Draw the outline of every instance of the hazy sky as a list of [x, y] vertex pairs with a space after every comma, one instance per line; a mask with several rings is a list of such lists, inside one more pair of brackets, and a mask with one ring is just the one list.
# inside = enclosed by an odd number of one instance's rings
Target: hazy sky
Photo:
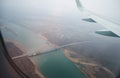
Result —
[[[67, 12], [71, 13], [72, 12], [76, 10], [76, 5], [75, 0], [1, 0], [0, 3], [0, 7], [2, 10], [3, 11], [10, 13], [16, 13], [23, 14], [30, 13], [28, 14], [33, 13], [46, 13], [44, 12], [51, 14], [59, 16], [65, 14]], [[96, 13], [104, 16], [108, 18], [109, 19], [117, 21], [119, 24], [120, 18], [120, 0], [91, 0], [93, 1], [89, 0], [80, 0], [85, 8], [86, 8]]]
[[3, 13], [4, 11], [3, 15], [6, 14], [11, 13], [11, 15], [17, 14], [21, 15], [22, 13], [23, 15], [28, 14], [28, 15], [31, 14], [36, 14], [40, 13], [41, 14], [48, 13], [52, 15], [60, 16], [65, 14], [69, 12], [70, 13], [77, 9], [76, 5], [75, 0], [2, 0], [0, 4], [1, 4], [1, 7], [0, 7], [2, 11]]

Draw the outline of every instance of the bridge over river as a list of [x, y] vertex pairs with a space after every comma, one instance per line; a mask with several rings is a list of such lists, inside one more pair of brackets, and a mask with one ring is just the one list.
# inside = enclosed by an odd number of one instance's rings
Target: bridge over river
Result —
[[56, 47], [56, 48], [51, 49], [47, 51], [40, 52], [40, 51], [32, 53], [32, 54], [28, 52], [24, 54], [17, 56], [11, 58], [14, 59], [15, 59], [27, 56], [30, 57], [40, 55], [46, 54], [52, 52], [57, 51], [59, 49], [63, 48], [74, 45], [81, 44], [81, 45], [88, 42], [92, 42], [90, 41], [85, 41], [83, 42], [76, 42], [64, 45]]

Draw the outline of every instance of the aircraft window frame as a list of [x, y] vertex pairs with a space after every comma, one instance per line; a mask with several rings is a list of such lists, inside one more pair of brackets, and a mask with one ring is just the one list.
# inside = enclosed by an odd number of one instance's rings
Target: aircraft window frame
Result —
[[10, 56], [6, 48], [3, 37], [1, 32], [1, 28], [0, 30], [0, 42], [1, 48], [0, 49], [2, 53], [5, 57], [11, 66], [21, 78], [29, 78], [29, 76], [28, 76], [24, 73], [22, 72], [20, 68], [16, 65]]

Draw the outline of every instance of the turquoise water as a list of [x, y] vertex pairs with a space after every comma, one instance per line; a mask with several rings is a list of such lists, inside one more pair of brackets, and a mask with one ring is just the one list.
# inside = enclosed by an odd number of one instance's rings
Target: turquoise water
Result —
[[64, 54], [62, 50], [58, 50], [58, 51], [53, 52], [39, 56], [34, 57], [32, 58], [36, 61], [37, 65], [39, 65], [38, 69], [39, 67], [39, 69], [46, 78], [86, 78], [86, 76], [76, 67], [74, 63], [69, 60]]

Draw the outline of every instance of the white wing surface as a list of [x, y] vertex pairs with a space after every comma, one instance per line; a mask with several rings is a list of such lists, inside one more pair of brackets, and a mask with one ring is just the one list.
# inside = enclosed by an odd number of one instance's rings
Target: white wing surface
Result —
[[[89, 7], [87, 7], [86, 6], [84, 7], [84, 5], [82, 4], [82, 1], [79, 0], [76, 0], [77, 6], [81, 12], [85, 13], [89, 15], [89, 18], [90, 18], [89, 20], [86, 21], [90, 21], [90, 19], [93, 20], [97, 23], [101, 24], [103, 26], [109, 30], [109, 32], [113, 32], [115, 35], [111, 34], [110, 36], [116, 37], [117, 36], [118, 37], [120, 36], [120, 24], [118, 23], [118, 21], [115, 20], [112, 20], [105, 17], [110, 17], [106, 15], [103, 15], [101, 14], [102, 15], [96, 13], [96, 12], [91, 10], [91, 9], [89, 9]], [[98, 31], [102, 33], [102, 31]], [[97, 6], [94, 6], [97, 7]], [[103, 12], [104, 12], [104, 9]], [[100, 1], [100, 0], [99, 1]], [[109, 3], [109, 2], [108, 3]], [[98, 5], [99, 6], [99, 5]], [[102, 5], [101, 5], [102, 6]], [[100, 8], [99, 8], [100, 9]], [[101, 8], [102, 9], [102, 8]], [[118, 9], [119, 10], [119, 9]], [[114, 11], [114, 10], [113, 10]], [[109, 14], [108, 14], [109, 15]], [[106, 31], [107, 32], [107, 31]], [[105, 33], [105, 32], [104, 32]], [[100, 34], [100, 33], [99, 33]], [[107, 33], [106, 34], [107, 34]], [[115, 35], [116, 35], [116, 36]]]

